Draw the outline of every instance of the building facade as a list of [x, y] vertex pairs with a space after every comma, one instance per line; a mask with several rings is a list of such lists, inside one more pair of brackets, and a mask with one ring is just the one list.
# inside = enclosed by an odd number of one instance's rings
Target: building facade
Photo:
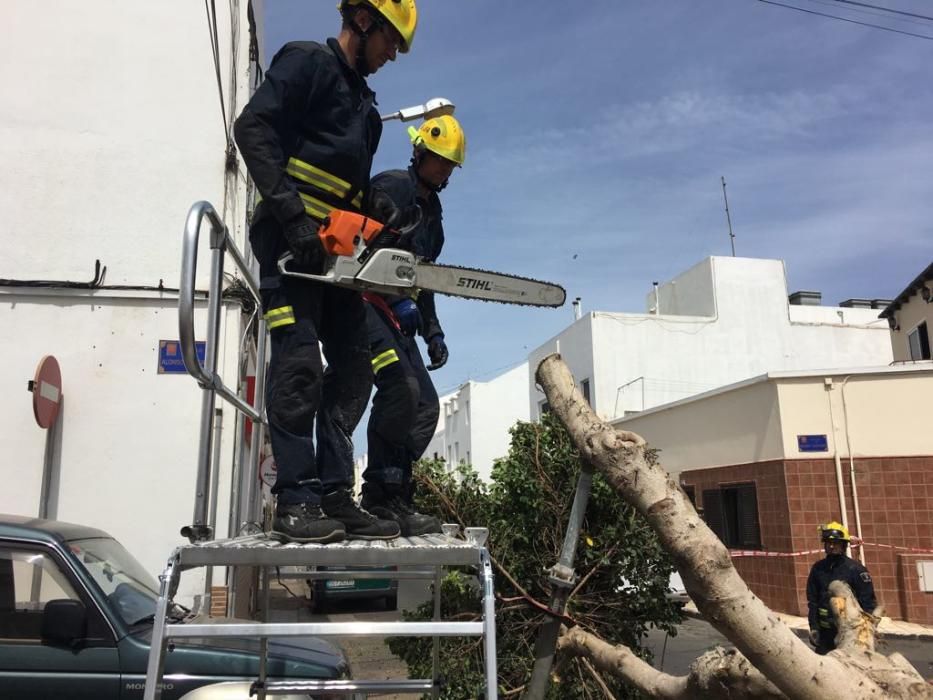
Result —
[[904, 289], [881, 313], [880, 317], [886, 319], [891, 330], [891, 342], [895, 362], [904, 362], [926, 360], [931, 360], [931, 339], [933, 332], [933, 262]]
[[[443, 401], [441, 425], [428, 454], [435, 453], [453, 463], [467, 458], [480, 473], [488, 474], [494, 459], [506, 455], [508, 428], [518, 420], [537, 419], [545, 407], [545, 396], [536, 388], [533, 374], [539, 362], [550, 353], [559, 352], [576, 378], [579, 390], [603, 419], [612, 420], [771, 371], [884, 365], [893, 360], [887, 324], [877, 316], [878, 302], [870, 302], [868, 308], [813, 306], [819, 295], [812, 293], [789, 295], [782, 261], [711, 256], [648, 294], [646, 313], [589, 312], [582, 315], [559, 334], [530, 353], [522, 379], [515, 375], [517, 369], [484, 384], [480, 394], [471, 382]], [[481, 427], [474, 417], [468, 424], [465, 416], [486, 416]], [[518, 407], [515, 397], [520, 392], [526, 405]], [[463, 414], [467, 402], [472, 410]]]
[[783, 261], [775, 260], [723, 257], [710, 257], [668, 282], [656, 287], [646, 298], [647, 313], [591, 312], [529, 354], [529, 400], [532, 417], [539, 416], [544, 396], [534, 385], [533, 372], [542, 358], [558, 351], [579, 382], [587, 386], [591, 404], [602, 418], [610, 420], [772, 371], [801, 370], [823, 367], [854, 367], [887, 364], [892, 358], [887, 329], [876, 309], [818, 305], [819, 295], [812, 293], [788, 294]]
[[773, 373], [622, 419], [613, 424], [638, 433], [661, 452], [661, 462], [678, 480], [712, 529], [732, 551], [736, 568], [755, 593], [774, 610], [806, 616], [805, 584], [811, 565], [823, 556], [818, 529], [821, 523], [839, 519], [864, 543], [850, 553], [862, 559], [872, 574], [879, 600], [890, 616], [920, 623], [933, 623], [933, 589], [923, 572], [933, 564], [933, 433], [927, 427], [933, 388], [933, 362], [877, 368]]
[[[197, 200], [212, 201], [242, 250], [246, 248], [245, 223], [249, 197], [243, 163], [229, 147], [230, 124], [245, 103], [258, 76], [250, 55], [261, 56], [261, 29], [250, 20], [262, 17], [262, 2], [233, 0], [209, 20], [203, 5], [177, 0], [154, 3], [59, 3], [52, 22], [47, 6], [18, 0], [4, 5], [5, 37], [0, 46], [0, 71], [7, 96], [0, 114], [0, 206], [4, 213], [4, 254], [0, 260], [0, 338], [6, 363], [0, 377], [0, 416], [8, 451], [0, 475], [12, 487], [0, 491], [0, 512], [37, 515], [48, 439], [54, 468], [49, 516], [105, 529], [123, 542], [153, 574], [161, 570], [170, 551], [182, 541], [179, 528], [192, 522], [202, 392], [179, 364], [177, 298], [183, 229], [188, 208]], [[49, 435], [34, 424], [26, 383], [43, 355], [55, 355], [62, 372], [62, 407], [56, 431]], [[247, 318], [232, 300], [223, 309], [219, 371], [231, 387], [241, 384], [240, 345]], [[220, 402], [218, 533], [225, 535], [230, 476], [239, 421], [234, 411]], [[197, 287], [204, 290], [210, 266], [204, 226]], [[206, 303], [196, 303], [196, 333], [205, 338]], [[182, 578], [184, 592], [200, 591], [199, 571]], [[208, 37], [215, 31], [218, 38], [216, 59]]]
[[472, 465], [482, 480], [489, 481], [494, 462], [508, 453], [510, 441], [509, 430], [516, 421], [529, 420], [527, 397], [527, 364], [523, 363], [486, 382], [468, 381], [456, 390], [440, 398], [441, 412], [437, 430], [425, 453], [425, 458], [444, 459], [449, 468], [461, 463]]

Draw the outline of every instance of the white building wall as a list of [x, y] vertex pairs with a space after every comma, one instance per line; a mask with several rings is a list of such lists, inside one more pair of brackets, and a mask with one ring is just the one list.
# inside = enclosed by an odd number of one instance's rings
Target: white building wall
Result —
[[[602, 392], [597, 390], [598, 383], [595, 375], [598, 369], [595, 359], [594, 346], [594, 313], [589, 313], [576, 320], [561, 333], [533, 351], [528, 355], [526, 393], [529, 387], [536, 386], [534, 374], [541, 360], [549, 354], [559, 353], [571, 368], [578, 383], [589, 378], [591, 387], [591, 401], [600, 401]], [[535, 388], [531, 393], [530, 403], [527, 405], [528, 415], [533, 418], [539, 418], [545, 399], [543, 394]]]
[[[610, 419], [680, 399], [769, 371], [813, 369], [823, 367], [858, 367], [890, 363], [892, 356], [885, 323], [877, 318], [877, 310], [828, 307], [801, 307], [788, 305], [784, 269], [782, 261], [721, 257], [712, 257], [659, 288], [662, 314], [590, 313], [593, 360], [588, 359], [589, 348], [580, 348], [579, 321], [529, 355], [529, 374], [556, 345], [578, 380], [594, 375], [594, 407], [602, 417]], [[713, 316], [677, 316], [664, 313], [665, 299], [670, 306], [688, 307], [700, 311], [713, 309]], [[530, 383], [529, 396], [533, 414], [544, 396]], [[645, 300], [653, 305], [653, 291]], [[703, 301], [702, 296], [713, 292], [713, 297]]]
[[526, 398], [527, 392], [527, 363], [522, 364], [487, 382], [473, 383], [468, 414], [471, 423], [470, 456], [469, 460], [482, 480], [489, 482], [494, 461], [508, 454], [510, 443], [509, 429], [519, 420], [529, 421], [530, 415]]
[[436, 458], [446, 460], [446, 437], [447, 433], [446, 428], [445, 404], [457, 395], [459, 391], [459, 389], [439, 397], [440, 411], [438, 422], [433, 436], [424, 453], [424, 458], [428, 459], [432, 459]]
[[[891, 366], [770, 373], [614, 421], [613, 426], [638, 433], [653, 447], [661, 450], [661, 461], [667, 471], [676, 476], [682, 471], [785, 459], [871, 457], [916, 456], [933, 454], [933, 432], [927, 429], [930, 398], [933, 394], [933, 361]], [[798, 441], [800, 435], [824, 435], [827, 440], [826, 452], [800, 452]]]
[[527, 397], [527, 363], [523, 363], [486, 382], [469, 381], [455, 391], [440, 397], [441, 412], [437, 430], [424, 454], [427, 459], [436, 455], [447, 462], [449, 468], [459, 462], [470, 463], [483, 480], [489, 480], [494, 461], [507, 454], [510, 443], [509, 429], [519, 420], [529, 420]]
[[[5, 88], [0, 110], [0, 203], [4, 218], [0, 279], [89, 281], [97, 258], [107, 267], [103, 284], [178, 287], [182, 233], [188, 207], [197, 199], [211, 200], [244, 250], [247, 197], [243, 164], [225, 180], [225, 131], [203, 5], [177, 0], [154, 3], [129, 3], [112, 0], [56, 4], [52, 22], [46, 4], [15, 0], [3, 5], [4, 42], [0, 42], [0, 80]], [[121, 540], [153, 574], [161, 570], [171, 549], [181, 541], [178, 528], [192, 521], [201, 391], [187, 375], [157, 375], [158, 341], [178, 339], [176, 296], [171, 292], [46, 289], [0, 286], [0, 346], [6, 359], [0, 381], [0, 419], [8, 456], [0, 465], [0, 479], [16, 487], [0, 490], [0, 512], [37, 514], [45, 435], [34, 423], [25, 386], [41, 356], [54, 353], [62, 366], [64, 395], [56, 517], [103, 528]], [[245, 1], [219, 6], [218, 25], [221, 76], [228, 119], [239, 112], [249, 93], [249, 39]], [[219, 369], [229, 385], [236, 386], [241, 319], [236, 307], [227, 307]], [[234, 410], [224, 405], [218, 525], [225, 535], [229, 472], [233, 460]], [[197, 287], [204, 289], [209, 268], [204, 229]], [[200, 571], [182, 577], [182, 593], [200, 592]], [[204, 339], [204, 307], [198, 305], [198, 336]]]

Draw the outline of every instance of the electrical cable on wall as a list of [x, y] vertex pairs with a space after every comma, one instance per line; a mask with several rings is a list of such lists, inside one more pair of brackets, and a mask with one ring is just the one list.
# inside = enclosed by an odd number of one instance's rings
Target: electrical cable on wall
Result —
[[[0, 287], [60, 289], [97, 290], [122, 291], [144, 291], [177, 294], [180, 289], [165, 286], [163, 280], [159, 280], [158, 285], [107, 285], [103, 283], [106, 275], [107, 268], [99, 259], [95, 261], [94, 277], [90, 281], [84, 282], [65, 280], [34, 280], [0, 279]], [[257, 308], [252, 294], [246, 285], [238, 278], [229, 276], [229, 286], [224, 289], [221, 295], [221, 299], [227, 301], [235, 301], [239, 303], [243, 313], [253, 314]], [[206, 299], [208, 294], [207, 290], [195, 290], [195, 296]]]

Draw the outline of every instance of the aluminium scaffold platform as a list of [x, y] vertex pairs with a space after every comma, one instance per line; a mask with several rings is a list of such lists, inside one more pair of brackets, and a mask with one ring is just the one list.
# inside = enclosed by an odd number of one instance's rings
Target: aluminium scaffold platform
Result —
[[[436, 696], [440, 689], [438, 642], [440, 637], [481, 637], [484, 643], [486, 699], [497, 699], [493, 572], [488, 552], [481, 544], [440, 534], [385, 540], [352, 540], [327, 545], [283, 543], [263, 534], [185, 545], [174, 550], [162, 575], [146, 678], [144, 700], [158, 700], [161, 696], [161, 682], [168, 643], [170, 639], [240, 637], [260, 638], [262, 645], [258, 675], [252, 689], [258, 698], [297, 692], [362, 696], [375, 692], [428, 693]], [[213, 624], [169, 623], [167, 617], [181, 572], [203, 566], [256, 566], [263, 572], [264, 616], [269, 612], [269, 571], [280, 567], [328, 567], [327, 573], [303, 571], [289, 578], [434, 578], [434, 620], [421, 622], [240, 622]], [[403, 679], [395, 681], [266, 679], [268, 639], [295, 636], [424, 636], [434, 638], [433, 678], [427, 679]], [[476, 566], [482, 589], [482, 621], [457, 622], [440, 620], [440, 570], [448, 566]], [[428, 567], [418, 569], [369, 571], [349, 568], [360, 567]]]
[[[173, 551], [161, 577], [143, 700], [157, 700], [161, 695], [161, 685], [169, 639], [253, 637], [260, 639], [259, 674], [250, 691], [259, 698], [298, 692], [359, 696], [378, 692], [439, 693], [439, 638], [444, 637], [482, 637], [484, 644], [485, 698], [497, 699], [493, 573], [483, 528], [466, 528], [466, 540], [450, 536], [458, 527], [445, 528], [445, 534], [377, 541], [352, 540], [328, 545], [284, 543], [262, 534], [213, 541], [216, 521], [222, 412], [215, 406], [218, 395], [238, 412], [236, 455], [232, 479], [229, 531], [240, 533], [261, 521], [257, 476], [265, 426], [264, 404], [268, 330], [260, 312], [261, 299], [255, 273], [257, 265], [240, 251], [225, 224], [212, 205], [204, 200], [191, 206], [186, 219], [182, 245], [182, 266], [179, 288], [179, 340], [186, 370], [203, 389], [193, 519], [181, 532], [192, 542]], [[276, 578], [330, 579], [434, 579], [434, 620], [424, 622], [331, 622], [277, 623], [265, 621], [207, 624], [170, 622], [167, 617], [183, 571], [206, 566], [205, 595], [210, 596], [211, 568], [216, 567], [256, 567], [261, 573], [259, 579], [263, 616], [269, 616], [270, 571], [276, 571]], [[433, 678], [391, 681], [267, 679], [268, 639], [298, 636], [424, 636], [433, 638]], [[244, 339], [255, 331], [255, 391], [248, 401], [245, 376], [239, 376], [233, 389], [225, 384], [218, 371], [225, 278], [224, 263], [228, 255], [239, 269], [240, 292], [250, 299], [251, 319], [244, 330]], [[440, 571], [446, 566], [475, 566], [482, 590], [482, 621], [458, 622], [440, 620]], [[206, 219], [210, 230], [211, 266], [207, 289], [207, 334], [203, 362], [198, 355], [194, 318], [200, 229]], [[280, 573], [280, 567], [300, 567], [301, 573]], [[236, 595], [236, 576], [230, 578], [231, 597]], [[246, 418], [252, 421], [250, 440], [246, 440]], [[311, 570], [307, 567], [327, 567], [327, 571]], [[362, 570], [353, 567], [374, 567], [382, 570]]]

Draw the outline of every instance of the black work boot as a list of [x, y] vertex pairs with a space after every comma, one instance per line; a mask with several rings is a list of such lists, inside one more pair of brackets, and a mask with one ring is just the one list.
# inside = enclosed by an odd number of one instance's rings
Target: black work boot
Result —
[[440, 521], [435, 517], [417, 512], [405, 495], [406, 489], [402, 486], [366, 483], [363, 490], [362, 506], [378, 517], [393, 520], [399, 524], [402, 536], [409, 537], [442, 532]]
[[287, 541], [325, 543], [344, 541], [346, 534], [344, 526], [340, 521], [326, 517], [319, 505], [308, 503], [299, 504], [278, 504], [272, 526], [272, 534]]
[[387, 520], [380, 518], [357, 505], [348, 489], [339, 489], [323, 496], [322, 507], [327, 516], [341, 522], [345, 528], [347, 539], [373, 540], [378, 539], [392, 539], [400, 536], [400, 526], [391, 519]]

